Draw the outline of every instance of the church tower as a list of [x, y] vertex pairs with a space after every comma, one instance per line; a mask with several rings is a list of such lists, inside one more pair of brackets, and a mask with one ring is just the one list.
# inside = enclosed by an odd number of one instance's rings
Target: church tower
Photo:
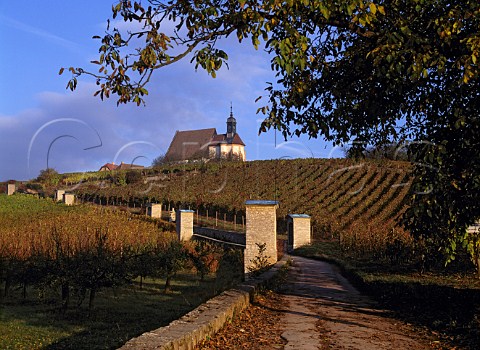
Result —
[[231, 109], [229, 118], [227, 120], [227, 133], [226, 135], [227, 139], [233, 138], [235, 136], [236, 132], [236, 120], [233, 115], [233, 109], [231, 104]]

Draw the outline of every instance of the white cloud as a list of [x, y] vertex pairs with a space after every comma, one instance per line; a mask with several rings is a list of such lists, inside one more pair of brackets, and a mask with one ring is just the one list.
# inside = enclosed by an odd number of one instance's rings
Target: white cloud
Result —
[[[185, 60], [156, 72], [148, 88], [150, 92], [146, 99], [147, 105], [139, 107], [133, 104], [117, 106], [115, 96], [103, 101], [93, 95], [97, 87], [92, 81], [80, 80], [78, 89], [74, 92], [43, 91], [37, 94], [35, 108], [24, 110], [15, 115], [0, 115], [0, 149], [9, 151], [0, 153], [0, 181], [12, 178], [25, 179], [36, 177], [41, 169], [45, 169], [49, 153], [49, 164], [61, 172], [97, 170], [104, 163], [113, 161], [118, 152], [118, 161], [129, 162], [136, 158], [141, 165], [150, 165], [153, 158], [166, 151], [176, 130], [184, 130], [214, 127], [221, 133], [225, 132], [225, 123], [230, 111], [230, 102], [233, 102], [233, 110], [238, 123], [237, 130], [247, 145], [247, 155], [249, 159], [278, 158], [284, 153], [298, 156], [300, 146], [294, 149], [275, 150], [272, 132], [258, 136], [258, 116], [255, 111], [262, 103], [254, 103], [255, 99], [264, 92], [265, 82], [272, 80], [273, 74], [270, 70], [268, 57], [262, 51], [256, 51], [248, 45], [237, 45], [234, 38], [220, 44], [228, 49], [230, 57], [230, 70], [222, 69], [214, 80], [202, 70], [195, 72], [194, 66]], [[34, 134], [45, 124], [57, 119], [78, 119], [81, 123], [68, 120], [52, 124], [44, 128], [35, 140], [31, 149], [30, 172], [28, 162], [28, 148]], [[97, 132], [102, 141], [101, 147], [88, 148], [99, 144]], [[307, 150], [313, 143], [307, 142]]]

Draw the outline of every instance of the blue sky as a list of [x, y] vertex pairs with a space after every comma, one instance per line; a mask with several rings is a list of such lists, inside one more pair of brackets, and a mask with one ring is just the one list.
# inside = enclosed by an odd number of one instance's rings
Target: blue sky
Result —
[[189, 59], [157, 72], [150, 86], [146, 106], [124, 105], [117, 107], [114, 99], [102, 101], [93, 95], [96, 87], [91, 79], [82, 78], [75, 93], [65, 89], [69, 75], [58, 76], [59, 68], [72, 66], [95, 70], [89, 62], [97, 58], [98, 41], [92, 39], [92, 35], [102, 35], [106, 27], [106, 21], [111, 15], [111, 1], [65, 1], [55, 0], [33, 1], [0, 1], [0, 181], [11, 179], [24, 180], [36, 177], [41, 169], [52, 167], [61, 172], [97, 170], [104, 163], [114, 161], [134, 162], [148, 166], [156, 156], [165, 152], [176, 130], [185, 130], [215, 127], [219, 133], [224, 133], [231, 102], [237, 122], [237, 131], [246, 144], [247, 160], [280, 158], [341, 156], [341, 151], [321, 141], [295, 138], [284, 144], [279, 133], [275, 147], [273, 131], [257, 136], [260, 116], [255, 113], [262, 103], [254, 100], [265, 93], [266, 81], [274, 81], [268, 56], [261, 50], [255, 51], [248, 42], [240, 45], [233, 40], [225, 40], [218, 45], [229, 54], [229, 70], [223, 68], [214, 80], [201, 70], [196, 72]]

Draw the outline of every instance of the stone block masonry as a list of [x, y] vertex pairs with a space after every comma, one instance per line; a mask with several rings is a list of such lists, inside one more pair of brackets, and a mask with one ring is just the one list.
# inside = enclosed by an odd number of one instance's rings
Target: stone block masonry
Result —
[[232, 289], [226, 291], [203, 304], [179, 319], [172, 322], [167, 326], [143, 334], [136, 338], [132, 339], [122, 346], [119, 350], [132, 350], [149, 349], [167, 350], [192, 349], [203, 340], [207, 339], [212, 336], [244, 309], [248, 307], [256, 292], [266, 283], [274, 277], [287, 261], [287, 255], [273, 267], [256, 279], [252, 279]]
[[267, 259], [267, 264], [275, 264], [277, 261], [277, 224], [276, 211], [278, 207], [278, 201], [250, 200], [246, 202], [246, 247], [244, 253], [244, 270], [246, 274], [256, 267], [253, 262], [259, 254], [259, 245], [265, 244], [265, 250], [264, 255]]
[[73, 194], [64, 193], [63, 196], [63, 203], [68, 206], [74, 205], [75, 201], [75, 195]]
[[155, 218], [161, 218], [162, 216], [162, 205], [160, 204], [155, 204], [149, 203], [151, 204], [147, 204], [146, 209], [146, 215]]
[[65, 190], [56, 190], [55, 193], [55, 201], [60, 202], [58, 201], [63, 201], [63, 195], [65, 194]]
[[14, 194], [16, 190], [16, 185], [14, 184], [7, 184], [7, 195], [9, 195], [9, 196]]
[[177, 211], [176, 218], [176, 229], [178, 237], [180, 241], [187, 241], [191, 240], [193, 235], [193, 231], [194, 211], [192, 210], [184, 210], [182, 209]]
[[302, 246], [307, 245], [311, 243], [311, 219], [309, 215], [303, 214], [290, 214], [287, 216], [288, 234], [288, 241], [287, 246], [289, 251], [296, 249]]

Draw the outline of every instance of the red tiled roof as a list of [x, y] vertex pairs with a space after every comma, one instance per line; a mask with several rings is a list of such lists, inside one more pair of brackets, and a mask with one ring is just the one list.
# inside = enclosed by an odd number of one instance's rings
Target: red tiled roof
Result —
[[101, 166], [100, 170], [104, 168], [106, 168], [110, 171], [115, 170], [117, 167], [118, 166], [112, 163], [107, 163], [102, 166]]
[[225, 144], [232, 144], [241, 145], [245, 146], [245, 145], [238, 134], [236, 134], [231, 138], [227, 138], [227, 134], [218, 134], [213, 137], [211, 142], [210, 145]]
[[233, 144], [237, 144], [245, 146], [244, 142], [242, 140], [238, 134], [235, 134], [231, 142]]
[[116, 167], [116, 170], [120, 170], [137, 169], [141, 169], [145, 167], [143, 166], [134, 164], [122, 163]]
[[184, 131], [177, 131], [173, 139], [165, 156], [166, 160], [173, 161], [185, 160], [195, 158], [208, 158], [208, 147], [213, 139], [216, 135], [216, 128], [205, 129]]
[[225, 141], [225, 136], [227, 135], [223, 134], [218, 134], [214, 136], [211, 141], [212, 143], [217, 142], [221, 142]]
[[105, 168], [107, 168], [105, 170], [111, 171], [116, 170], [120, 170], [137, 169], [141, 169], [145, 167], [143, 166], [134, 164], [130, 164], [121, 162], [121, 164], [117, 165], [116, 165], [113, 163], [107, 163], [102, 166], [99, 171], [100, 171]]

